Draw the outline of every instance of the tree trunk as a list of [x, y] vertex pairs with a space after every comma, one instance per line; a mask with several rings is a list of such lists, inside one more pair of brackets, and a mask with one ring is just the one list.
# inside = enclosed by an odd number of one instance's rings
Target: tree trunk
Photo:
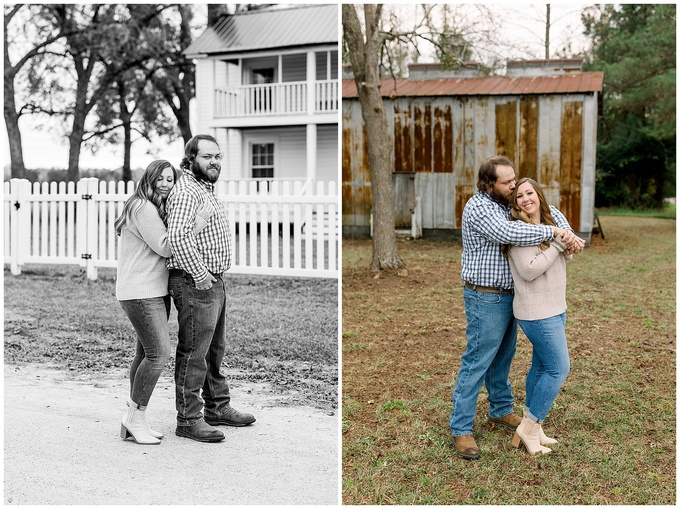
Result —
[[[179, 110], [176, 114], [179, 128], [185, 144], [192, 138], [192, 133], [190, 123], [190, 102], [195, 94], [194, 86], [196, 74], [193, 62], [187, 58], [183, 58], [183, 63], [178, 78], [181, 82], [181, 93], [178, 89], [177, 95], [179, 102]], [[193, 16], [193, 11], [185, 6], [180, 6], [179, 10], [181, 18], [180, 29], [180, 39], [182, 47], [188, 47], [192, 40], [191, 28], [190, 24]]]
[[132, 181], [131, 162], [132, 132], [131, 124], [132, 120], [132, 113], [128, 110], [126, 102], [127, 89], [124, 80], [118, 80], [119, 98], [120, 117], [124, 132], [124, 158], [122, 170], [122, 181], [127, 182]]
[[79, 167], [79, 161], [83, 139], [85, 132], [85, 124], [88, 108], [84, 103], [86, 99], [84, 95], [77, 95], [71, 132], [69, 136], [69, 156], [67, 176], [67, 181], [77, 182], [80, 178]]
[[11, 174], [12, 178], [26, 178], [26, 171], [23, 156], [22, 139], [18, 123], [19, 121], [19, 116], [16, 111], [13, 79], [9, 79], [5, 76], [4, 89], [4, 113], [10, 152], [10, 156]]
[[370, 171], [373, 211], [373, 251], [371, 270], [396, 269], [405, 267], [404, 263], [398, 255], [396, 241], [390, 141], [387, 129], [387, 122], [380, 90], [379, 64], [381, 43], [379, 32], [381, 6], [364, 4], [366, 33], [365, 42], [355, 9], [352, 5], [342, 4], [343, 31], [346, 40], [353, 69], [367, 137], [368, 155]]
[[545, 58], [546, 60], [550, 59], [550, 20], [551, 8], [550, 4], [546, 4], [546, 19], [545, 42]]
[[4, 28], [4, 114], [9, 144], [10, 154], [11, 176], [14, 178], [25, 178], [26, 172], [23, 156], [22, 142], [21, 133], [19, 127], [19, 115], [16, 109], [14, 81], [18, 68], [12, 67], [9, 55], [9, 44], [7, 32], [7, 27], [9, 22], [16, 12], [16, 10], [9, 14], [5, 12]]

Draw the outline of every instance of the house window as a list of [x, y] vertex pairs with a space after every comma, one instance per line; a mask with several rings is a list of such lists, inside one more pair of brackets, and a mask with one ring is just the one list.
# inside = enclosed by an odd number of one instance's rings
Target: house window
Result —
[[335, 50], [332, 51], [316, 52], [316, 80], [333, 80], [338, 79], [338, 73], [337, 69], [338, 63], [338, 52]]
[[251, 174], [252, 178], [267, 179], [272, 179], [274, 176], [274, 159], [275, 143], [251, 143]]

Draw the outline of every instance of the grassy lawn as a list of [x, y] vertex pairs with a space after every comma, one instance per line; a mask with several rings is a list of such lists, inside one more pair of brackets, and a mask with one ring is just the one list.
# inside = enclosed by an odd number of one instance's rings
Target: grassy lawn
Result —
[[665, 205], [663, 208], [655, 209], [640, 209], [636, 210], [625, 208], [603, 208], [597, 209], [597, 213], [601, 216], [628, 216], [647, 217], [665, 219], [676, 219], [676, 207], [674, 203]]
[[[290, 403], [309, 405], [330, 410], [337, 407], [338, 365], [338, 284], [337, 280], [252, 276], [228, 274], [228, 322], [227, 351], [224, 362], [229, 378], [270, 383], [274, 390], [288, 394]], [[6, 363], [27, 362], [50, 362], [69, 370], [94, 373], [111, 368], [128, 368], [133, 356], [136, 333], [115, 297], [115, 270], [100, 269], [97, 281], [89, 281], [77, 266], [26, 266], [20, 276], [12, 276], [7, 269], [4, 273], [5, 309], [4, 354]], [[177, 317], [173, 306], [170, 322], [173, 348], [177, 340]], [[166, 374], [172, 374], [174, 356], [168, 361]]]
[[[491, 432], [485, 420], [488, 409], [485, 388], [480, 395], [474, 434], [482, 453], [478, 461], [466, 461], [456, 456], [448, 427], [452, 391], [466, 343], [460, 267], [461, 243], [457, 241], [400, 241], [399, 250], [408, 270], [375, 278], [368, 270], [371, 253], [370, 240], [343, 241], [342, 356], [343, 503], [348, 504], [453, 505], [470, 504], [557, 505], [632, 504], [674, 505], [676, 500], [676, 244], [675, 221], [643, 217], [603, 216], [600, 221], [607, 238], [593, 237], [592, 245], [568, 264], [568, 341], [573, 368], [544, 424], [547, 434], [560, 440], [548, 457], [533, 457], [511, 446], [512, 432], [501, 428]], [[524, 382], [530, 363], [531, 345], [521, 331], [511, 373], [517, 412], [524, 404]]]

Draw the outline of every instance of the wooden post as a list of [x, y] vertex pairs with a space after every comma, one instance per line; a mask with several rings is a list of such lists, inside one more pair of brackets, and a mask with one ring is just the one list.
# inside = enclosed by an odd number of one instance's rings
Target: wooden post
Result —
[[98, 193], [98, 178], [83, 178], [77, 184], [77, 193], [79, 196], [76, 206], [76, 213], [77, 217], [76, 226], [76, 235], [77, 251], [80, 256], [80, 261], [79, 265], [85, 269], [87, 277], [93, 280], [97, 278], [97, 270], [95, 266], [95, 262], [97, 255], [97, 241], [98, 209], [94, 198]]
[[11, 255], [10, 270], [13, 275], [17, 275], [21, 274], [21, 269], [30, 247], [31, 232], [30, 223], [30, 213], [29, 198], [31, 194], [31, 183], [25, 179], [10, 179], [11, 198], [10, 217], [11, 239]]

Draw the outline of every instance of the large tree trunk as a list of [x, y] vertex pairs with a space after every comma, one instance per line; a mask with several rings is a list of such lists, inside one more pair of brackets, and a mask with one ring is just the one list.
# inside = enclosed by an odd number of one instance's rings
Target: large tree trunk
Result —
[[13, 80], [5, 77], [4, 90], [4, 113], [10, 152], [10, 156], [11, 174], [12, 178], [26, 178], [26, 171], [23, 156], [22, 141], [21, 134], [18, 123], [19, 121], [19, 116], [16, 111]]
[[85, 124], [87, 116], [96, 99], [93, 98], [91, 103], [88, 103], [88, 89], [94, 63], [94, 57], [90, 56], [89, 60], [85, 64], [85, 55], [74, 54], [74, 64], [77, 77], [76, 94], [73, 115], [73, 119], [71, 132], [69, 136], [69, 156], [67, 176], [67, 181], [77, 182], [80, 178], [79, 167], [79, 161], [83, 139], [85, 132]]
[[85, 103], [86, 99], [85, 95], [78, 94], [75, 107], [71, 132], [69, 136], [69, 155], [67, 177], [67, 181], [77, 182], [80, 178], [79, 167], [79, 162], [85, 129], [85, 123], [88, 109]]
[[366, 33], [365, 42], [355, 9], [352, 5], [342, 4], [343, 31], [348, 48], [367, 134], [368, 156], [370, 169], [373, 212], [373, 251], [371, 270], [394, 269], [406, 267], [397, 253], [395, 224], [390, 141], [387, 130], [387, 122], [380, 89], [379, 63], [381, 42], [379, 32], [381, 5], [364, 4]]
[[19, 115], [16, 110], [14, 80], [18, 69], [11, 66], [9, 54], [9, 45], [7, 33], [7, 27], [9, 22], [19, 8], [18, 6], [10, 13], [5, 12], [4, 27], [4, 113], [10, 151], [10, 156], [11, 174], [13, 178], [25, 178], [26, 172], [23, 156], [22, 142], [21, 133], [19, 129]]
[[[176, 114], [179, 128], [185, 144], [192, 138], [192, 133], [190, 125], [190, 102], [195, 93], [193, 84], [195, 83], [195, 67], [191, 60], [184, 58], [183, 65], [180, 69], [181, 73], [178, 77], [181, 81], [181, 92], [178, 90], [176, 94], [179, 100], [179, 108]], [[179, 11], [181, 16], [180, 31], [180, 37], [181, 47], [187, 48], [190, 45], [192, 38], [190, 22], [193, 16], [193, 11], [187, 6], [180, 6]]]

